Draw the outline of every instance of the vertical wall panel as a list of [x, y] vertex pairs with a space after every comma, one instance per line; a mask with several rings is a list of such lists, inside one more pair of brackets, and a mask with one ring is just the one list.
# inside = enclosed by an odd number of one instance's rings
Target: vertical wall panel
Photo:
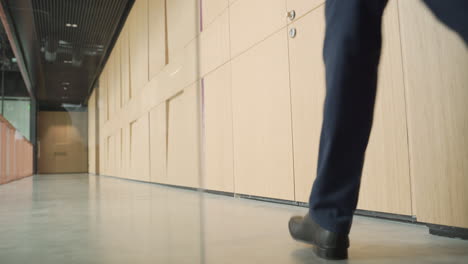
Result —
[[123, 28], [120, 37], [120, 58], [121, 64], [120, 71], [121, 69], [122, 101], [122, 106], [126, 105], [129, 100], [131, 95], [130, 80], [130, 58], [129, 41], [128, 22]]
[[166, 64], [166, 22], [165, 11], [166, 7], [165, 4], [166, 0], [150, 0], [148, 9], [149, 15], [149, 68], [150, 78], [153, 77], [162, 70], [162, 69]]
[[233, 57], [244, 51], [264, 39], [271, 34], [285, 26], [287, 22], [286, 13], [286, 0], [238, 0], [230, 6], [230, 20], [231, 42], [231, 53]]
[[148, 66], [149, 68], [148, 51], [148, 0], [136, 0], [130, 15], [129, 18], [129, 27], [130, 49], [130, 74], [131, 92], [132, 96], [137, 93], [147, 84], [149, 77]]
[[171, 184], [184, 186], [199, 187], [198, 143], [198, 135], [196, 99], [197, 86], [193, 85], [185, 90], [179, 95], [171, 99], [168, 103], [168, 121], [167, 125], [168, 133], [168, 159], [167, 168], [168, 182]]
[[171, 0], [167, 2], [168, 43], [169, 47], [168, 54], [169, 52], [169, 62], [175, 54], [180, 53], [185, 46], [196, 37], [200, 29], [199, 6], [199, 0]]
[[167, 153], [167, 104], [163, 103], [156, 107], [150, 111], [150, 150], [151, 160], [150, 164], [151, 174], [151, 181], [154, 182], [164, 183], [168, 183], [166, 171]]
[[215, 20], [222, 13], [228, 8], [229, 1], [227, 0], [203, 0], [202, 3], [202, 10], [203, 18], [202, 20], [203, 24], [203, 28], [205, 28]]
[[206, 28], [200, 36], [200, 57], [199, 55], [200, 63], [200, 71], [202, 76], [218, 67], [230, 59], [229, 36], [229, 14], [227, 10], [219, 16], [215, 21]]
[[149, 114], [147, 113], [141, 117], [137, 120], [131, 124], [130, 131], [130, 149], [131, 153], [130, 160], [131, 160], [130, 165], [132, 178], [137, 180], [144, 181], [150, 181], [149, 166], [149, 158], [150, 160], [149, 151]]
[[[416, 214], [419, 221], [468, 228], [468, 194], [466, 190], [468, 183], [468, 117], [467, 112], [468, 90], [468, 55], [466, 45], [457, 35], [439, 22], [420, 1], [399, 1], [401, 23], [402, 43], [407, 101], [411, 171], [414, 185], [414, 195]], [[447, 6], [453, 3], [446, 1]]]
[[287, 30], [283, 29], [264, 42], [243, 54], [232, 61], [232, 83], [233, 99], [235, 186], [236, 192], [275, 198], [294, 200], [292, 142], [290, 93], [289, 84], [287, 42]]
[[[318, 7], [323, 4], [324, 4], [325, 0], [287, 0], [287, 4], [288, 12], [293, 11], [295, 11], [296, 15], [296, 19], [304, 15], [308, 12]], [[322, 11], [321, 11], [319, 12], [324, 12]]]
[[88, 101], [88, 172], [91, 173], [95, 174], [96, 172], [96, 143], [97, 145], [96, 138], [96, 108], [95, 110], [96, 102], [96, 91], [93, 91]]
[[228, 63], [205, 77], [204, 82], [205, 104], [205, 175], [203, 188], [228, 192], [234, 192], [233, 157], [232, 108], [231, 71], [231, 65]]
[[413, 215], [411, 200], [411, 187], [408, 151], [405, 96], [400, 39], [398, 8], [397, 1], [389, 1], [383, 18], [383, 42], [381, 59], [379, 69], [378, 91], [374, 117], [374, 123], [367, 151], [361, 186], [360, 198], [358, 208], [368, 210], [407, 215]]
[[293, 39], [289, 39], [289, 48], [291, 79], [292, 112], [293, 130], [294, 154], [295, 188], [295, 197], [297, 201], [308, 202], [311, 187], [316, 175], [320, 134], [321, 130], [323, 110], [323, 104], [325, 96], [325, 73], [322, 52], [325, 29], [324, 7], [321, 7], [292, 24], [289, 28], [296, 28], [297, 32], [297, 36]]

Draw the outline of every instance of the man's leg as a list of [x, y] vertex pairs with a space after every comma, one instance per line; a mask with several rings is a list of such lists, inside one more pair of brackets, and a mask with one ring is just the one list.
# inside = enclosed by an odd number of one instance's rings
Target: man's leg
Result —
[[326, 5], [326, 34], [324, 46], [324, 58], [326, 69], [326, 95], [319, 153], [317, 176], [313, 186], [310, 198], [310, 217], [327, 230], [337, 233], [349, 233], [354, 212], [357, 204], [364, 158], [372, 125], [377, 83], [377, 77], [382, 41], [381, 33], [382, 15], [388, 0], [327, 0]]
[[382, 15], [388, 0], [327, 0], [326, 5], [326, 33], [324, 47], [324, 58], [326, 69], [326, 95], [319, 153], [317, 177], [311, 193], [309, 214], [303, 217], [299, 216], [290, 219], [289, 228], [292, 238], [316, 245], [314, 249], [319, 257], [331, 259], [346, 259], [349, 245], [348, 235], [357, 203], [364, 157], [372, 125], [377, 83], [377, 77], [381, 48], [381, 33]]
[[425, 3], [438, 19], [450, 28], [459, 34], [459, 35], [465, 42], [468, 46], [468, 17], [467, 19], [468, 1], [466, 0], [451, 0], [447, 1], [433, 0], [424, 0]]

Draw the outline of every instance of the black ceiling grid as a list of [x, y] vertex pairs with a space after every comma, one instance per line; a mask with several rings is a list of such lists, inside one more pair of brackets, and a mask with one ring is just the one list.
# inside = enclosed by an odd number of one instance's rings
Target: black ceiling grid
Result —
[[102, 69], [103, 65], [113, 46], [134, 0], [31, 0], [34, 11], [34, 18], [41, 55], [41, 63], [44, 75], [45, 84], [43, 88], [38, 91], [37, 96], [40, 106], [49, 107], [60, 107], [64, 104], [71, 104], [80, 105], [85, 104], [93, 85]]

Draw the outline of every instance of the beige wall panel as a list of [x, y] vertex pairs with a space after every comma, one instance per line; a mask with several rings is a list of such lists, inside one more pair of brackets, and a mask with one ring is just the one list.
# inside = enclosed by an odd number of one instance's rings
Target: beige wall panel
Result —
[[234, 154], [235, 192], [275, 198], [294, 200], [293, 160], [292, 147], [291, 114], [289, 81], [287, 32], [285, 28], [260, 44], [232, 61], [233, 128], [234, 132]]
[[122, 137], [122, 129], [118, 129], [115, 135], [115, 162], [114, 169], [115, 167], [114, 175], [112, 176], [121, 177], [123, 176], [122, 171], [123, 167], [122, 156], [122, 148], [123, 150], [122, 144], [123, 146]]
[[[307, 13], [308, 12], [316, 8], [325, 3], [325, 0], [287, 0], [287, 11], [289, 12], [294, 10], [296, 14], [296, 19], [301, 17]], [[320, 12], [324, 12], [323, 10]]]
[[230, 13], [231, 50], [232, 58], [238, 55], [243, 51], [251, 47], [264, 39], [268, 36], [286, 25], [287, 21], [286, 12], [286, 4], [285, 0], [238, 0], [229, 7]]
[[289, 46], [291, 81], [292, 111], [293, 129], [294, 155], [295, 189], [295, 196], [297, 201], [308, 202], [310, 192], [312, 184], [316, 176], [320, 133], [322, 124], [323, 106], [325, 95], [325, 72], [322, 53], [325, 30], [324, 8], [322, 7], [298, 20], [289, 27], [297, 29], [297, 36], [293, 39], [289, 39]]
[[107, 67], [104, 67], [99, 79], [99, 95], [98, 99], [99, 115], [99, 123], [100, 127], [103, 127], [104, 125], [108, 120], [108, 104], [107, 100], [108, 96], [108, 84], [107, 71]]
[[[411, 215], [411, 198], [408, 157], [408, 148], [406, 142], [406, 123], [404, 89], [402, 73], [401, 53], [399, 42], [399, 27], [396, 1], [391, 1], [385, 14], [383, 30], [385, 35], [378, 87], [379, 91], [377, 100], [374, 125], [366, 157], [359, 207], [361, 209]], [[290, 41], [291, 78], [293, 113], [293, 120], [296, 200], [308, 203], [312, 183], [316, 176], [319, 144], [325, 92], [325, 74], [322, 56], [323, 42], [325, 32], [324, 5], [308, 14], [290, 26], [297, 29], [297, 36]]]
[[379, 71], [378, 90], [373, 127], [366, 155], [358, 207], [360, 209], [407, 215], [413, 215], [411, 200], [411, 182], [410, 178], [406, 118], [405, 96], [400, 39], [398, 8], [397, 1], [390, 1], [385, 11], [383, 23], [383, 34], [384, 38], [382, 50], [382, 54]]
[[151, 80], [148, 86], [150, 97], [145, 99], [151, 100], [152, 107], [164, 102], [182, 90], [194, 84], [200, 76], [199, 75], [199, 49], [198, 40], [194, 39], [180, 52], [172, 57], [169, 64], [163, 69], [161, 73]]
[[168, 160], [167, 167], [168, 183], [176, 185], [195, 187], [199, 186], [198, 148], [198, 136], [197, 113], [198, 113], [196, 105], [197, 95], [197, 84], [185, 89], [183, 93], [179, 94], [168, 102], [168, 121], [167, 125], [168, 133]]
[[131, 158], [130, 155], [130, 125], [128, 124], [122, 128], [122, 147], [121, 145], [122, 151], [122, 162], [121, 167], [122, 165], [122, 170], [120, 176], [120, 177], [125, 178], [131, 178], [130, 163]]
[[107, 139], [107, 147], [106, 152], [107, 150], [107, 156], [108, 160], [107, 169], [108, 175], [112, 176], [116, 176], [116, 170], [115, 165], [116, 167], [116, 161], [115, 156], [116, 158], [115, 144], [116, 144], [115, 140], [115, 136], [108, 136]]
[[168, 183], [166, 171], [167, 153], [167, 117], [166, 113], [167, 107], [166, 103], [162, 103], [150, 111], [150, 149], [151, 163], [150, 161], [151, 180], [152, 182], [163, 183]]
[[166, 0], [149, 0], [149, 67], [150, 79], [160, 72], [162, 68], [166, 65], [166, 31], [165, 4]]
[[131, 154], [131, 160], [130, 164], [131, 172], [131, 178], [142, 181], [150, 181], [149, 164], [150, 157], [149, 153], [150, 149], [149, 144], [149, 114], [147, 113], [141, 117], [137, 120], [131, 124], [130, 132], [131, 136], [130, 146]]
[[200, 71], [203, 76], [221, 65], [226, 62], [230, 59], [230, 54], [229, 23], [229, 14], [227, 10], [204, 30], [200, 36]]
[[168, 43], [169, 62], [171, 61], [173, 56], [178, 53], [198, 35], [200, 28], [199, 6], [199, 0], [171, 0], [167, 2]]
[[204, 78], [205, 109], [205, 175], [203, 188], [214, 190], [229, 192], [234, 192], [233, 163], [232, 105], [231, 82], [231, 66], [229, 62]]
[[212, 23], [216, 18], [228, 8], [229, 2], [228, 0], [203, 0], [202, 3], [203, 24], [203, 28], [206, 29], [208, 25]]
[[114, 105], [115, 103], [114, 109], [116, 117], [117, 118], [122, 105], [122, 92], [121, 67], [121, 63], [120, 48], [121, 50], [120, 39], [116, 44], [113, 50], [113, 80], [110, 80], [113, 85], [112, 90], [113, 88], [114, 94]]
[[414, 196], [416, 203], [416, 214], [419, 221], [468, 228], [468, 194], [466, 190], [468, 183], [468, 117], [467, 112], [468, 90], [468, 55], [466, 46], [460, 38], [435, 19], [420, 1], [399, 1], [401, 24], [403, 56], [408, 107], [408, 118], [411, 172], [414, 184]]
[[120, 35], [120, 44], [121, 46], [120, 51], [121, 69], [122, 101], [122, 105], [126, 105], [130, 98], [130, 59], [129, 40], [129, 36], [128, 27], [129, 23], [125, 23], [127, 24], [124, 26]]
[[88, 172], [94, 174], [96, 173], [96, 143], [97, 145], [96, 136], [96, 90], [94, 90], [91, 95], [88, 101]]
[[88, 157], [87, 152], [88, 140], [87, 135], [88, 131], [87, 122], [87, 112], [39, 112], [38, 119], [38, 137], [40, 144], [39, 168], [38, 169], [40, 173], [65, 173], [88, 172]]
[[130, 57], [130, 74], [131, 92], [132, 96], [140, 91], [145, 86], [148, 81], [149, 70], [148, 47], [148, 0], [136, 0], [128, 20], [129, 26]]
[[99, 144], [100, 142], [99, 150], [100, 148], [99, 155], [99, 174], [102, 175], [109, 175], [107, 171], [107, 137], [106, 137], [101, 134]]
[[113, 52], [106, 63], [107, 73], [107, 83], [108, 81], [107, 89], [108, 87], [107, 92], [108, 111], [108, 116], [109, 120], [111, 120], [115, 117], [116, 107], [116, 98], [117, 88], [115, 85], [115, 81], [116, 77], [115, 73], [115, 62], [114, 58], [115, 56]]

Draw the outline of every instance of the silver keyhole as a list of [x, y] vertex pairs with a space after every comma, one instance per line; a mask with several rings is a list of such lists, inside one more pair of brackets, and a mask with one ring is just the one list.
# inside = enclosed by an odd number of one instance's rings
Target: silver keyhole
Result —
[[296, 14], [295, 10], [292, 10], [288, 12], [288, 17], [290, 21], [293, 21], [295, 19], [296, 15]]
[[297, 34], [297, 32], [296, 28], [291, 28], [289, 32], [289, 34], [291, 38], [295, 38]]

